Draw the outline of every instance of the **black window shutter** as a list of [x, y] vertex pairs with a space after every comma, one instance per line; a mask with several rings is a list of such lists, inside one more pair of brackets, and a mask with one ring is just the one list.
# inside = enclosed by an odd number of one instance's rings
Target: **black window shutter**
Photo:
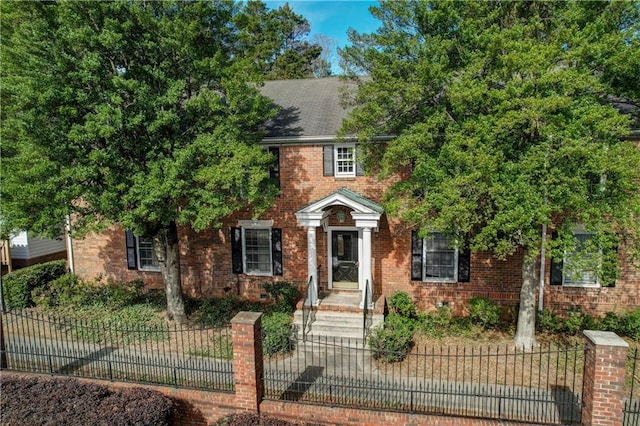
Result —
[[127, 263], [127, 267], [129, 270], [133, 270], [137, 269], [136, 248], [136, 244], [135, 246], [136, 240], [134, 235], [131, 230], [125, 230], [126, 240]]
[[464, 250], [459, 250], [458, 255], [458, 282], [469, 282], [471, 273], [471, 252], [468, 248]]
[[422, 238], [419, 238], [417, 231], [412, 231], [411, 242], [411, 280], [418, 281], [422, 281], [423, 265], [423, 242]]
[[271, 166], [269, 171], [270, 177], [273, 181], [277, 183], [278, 188], [280, 188], [280, 162], [279, 147], [269, 147], [269, 151], [275, 158], [275, 163]]
[[[556, 260], [552, 258], [550, 266], [550, 285], [562, 285], [563, 279], [563, 260]], [[552, 233], [552, 239], [556, 239], [558, 236], [557, 230]]]
[[232, 260], [232, 267], [233, 273], [243, 273], [243, 264], [242, 241], [242, 237], [241, 228], [231, 227], [231, 238]]
[[282, 244], [282, 230], [278, 228], [273, 228], [271, 232], [272, 244], [272, 261], [273, 275], [283, 276], [283, 267]]
[[362, 164], [358, 159], [359, 159], [360, 155], [359, 155], [361, 151], [358, 150], [358, 146], [356, 143], [355, 151], [356, 151], [355, 155], [356, 161], [356, 175], [359, 176], [364, 176], [365, 174]]
[[323, 145], [323, 176], [334, 176], [334, 145]]
[[[612, 288], [616, 286], [616, 282], [615, 279], [612, 279], [612, 280], [605, 284], [603, 286]], [[616, 256], [617, 258], [619, 246], [617, 246], [613, 249]], [[615, 276], [615, 271], [611, 271], [614, 276]]]

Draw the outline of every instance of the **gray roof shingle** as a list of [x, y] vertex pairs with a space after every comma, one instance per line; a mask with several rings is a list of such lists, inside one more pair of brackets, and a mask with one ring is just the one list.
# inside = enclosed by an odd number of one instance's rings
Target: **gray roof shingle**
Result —
[[265, 124], [266, 137], [300, 137], [323, 136], [335, 136], [342, 125], [342, 121], [347, 115], [351, 108], [345, 108], [342, 100], [344, 91], [355, 86], [344, 81], [337, 77], [330, 77], [326, 78], [266, 81], [261, 90], [263, 95], [273, 100], [274, 104], [280, 107], [280, 111], [276, 117]]

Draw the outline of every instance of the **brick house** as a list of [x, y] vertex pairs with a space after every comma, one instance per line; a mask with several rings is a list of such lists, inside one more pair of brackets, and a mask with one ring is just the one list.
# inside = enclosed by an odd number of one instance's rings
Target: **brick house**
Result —
[[[457, 314], [464, 312], [466, 301], [473, 296], [486, 296], [506, 306], [515, 306], [518, 302], [521, 283], [522, 252], [516, 253], [505, 260], [498, 260], [487, 252], [465, 252], [450, 248], [445, 238], [437, 233], [424, 240], [417, 239], [415, 232], [397, 219], [386, 215], [380, 199], [387, 183], [364, 175], [358, 164], [356, 142], [336, 141], [335, 136], [347, 111], [341, 104], [341, 94], [346, 84], [337, 78], [266, 82], [262, 92], [281, 107], [280, 114], [267, 124], [263, 146], [278, 157], [278, 167], [272, 170], [272, 176], [279, 179], [281, 194], [272, 208], [256, 221], [248, 209], [226, 219], [222, 228], [196, 233], [188, 227], [179, 228], [182, 283], [184, 293], [190, 296], [203, 297], [231, 292], [257, 299], [265, 297], [262, 284], [274, 281], [285, 281], [303, 285], [311, 277], [320, 284], [311, 293], [315, 303], [320, 295], [337, 290], [362, 294], [366, 283], [371, 282], [376, 308], [381, 309], [383, 299], [398, 290], [407, 291], [423, 310], [449, 304]], [[76, 273], [86, 277], [93, 277], [99, 274], [119, 280], [143, 279], [149, 286], [161, 287], [161, 277], [155, 264], [150, 241], [137, 238], [118, 227], [73, 242]], [[561, 266], [547, 260], [545, 271], [544, 306], [562, 311], [577, 305], [591, 313], [626, 310], [640, 305], [640, 273], [623, 260], [620, 277], [613, 287], [601, 286], [586, 270], [579, 278], [564, 276]]]

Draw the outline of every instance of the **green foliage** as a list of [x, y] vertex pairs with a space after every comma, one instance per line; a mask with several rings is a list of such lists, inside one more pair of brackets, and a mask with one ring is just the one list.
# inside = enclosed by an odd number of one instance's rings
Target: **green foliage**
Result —
[[586, 314], [583, 310], [578, 307], [574, 307], [567, 312], [567, 316], [564, 322], [564, 328], [565, 332], [571, 335], [576, 335], [580, 332], [586, 329], [593, 328], [594, 323], [594, 319], [590, 315]]
[[498, 324], [500, 320], [501, 310], [500, 306], [493, 300], [483, 297], [473, 297], [468, 301], [469, 309], [469, 316], [472, 322], [486, 328], [495, 328]]
[[270, 356], [280, 353], [291, 351], [290, 337], [292, 324], [292, 319], [290, 315], [280, 312], [272, 312], [262, 317], [263, 343], [263, 353]]
[[372, 330], [368, 340], [368, 344], [374, 358], [386, 362], [398, 362], [403, 360], [406, 356], [411, 347], [413, 340], [415, 321], [395, 313], [391, 313], [385, 319], [384, 323]]
[[222, 298], [215, 298], [217, 297], [203, 299], [198, 310], [198, 316], [197, 320], [201, 325], [209, 327], [218, 327], [228, 325], [233, 317], [240, 311], [252, 311], [257, 312], [264, 311], [264, 306], [259, 303], [254, 303], [245, 301], [235, 295], [228, 295]]
[[620, 332], [625, 335], [637, 341], [640, 341], [640, 307], [634, 310], [629, 312], [625, 314], [621, 317], [620, 326]]
[[536, 319], [536, 323], [538, 330], [542, 332], [555, 333], [561, 331], [564, 327], [563, 320], [558, 316], [551, 310], [547, 308], [537, 312]]
[[[436, 230], [475, 250], [490, 250], [503, 259], [523, 246], [528, 259], [535, 258], [540, 246], [540, 227], [563, 217], [565, 237], [549, 243], [547, 254], [560, 259], [577, 241], [568, 231], [570, 225], [581, 222], [594, 235], [592, 243], [599, 250], [585, 253], [583, 260], [607, 283], [615, 275], [617, 235], [623, 229], [630, 257], [640, 258], [640, 167], [640, 153], [636, 143], [625, 138], [633, 122], [629, 114], [620, 113], [611, 100], [625, 97], [632, 104], [640, 104], [640, 90], [630, 69], [640, 69], [639, 7], [633, 2], [457, 2], [408, 0], [404, 1], [384, 1], [370, 10], [382, 23], [376, 32], [370, 34], [348, 33], [352, 44], [340, 51], [349, 75], [355, 78], [359, 86], [352, 115], [344, 122], [342, 134], [358, 134], [365, 167], [383, 177], [412, 170], [408, 177], [389, 186], [383, 197], [387, 212], [426, 232]], [[398, 135], [383, 145], [376, 142], [373, 135]], [[533, 309], [535, 301], [530, 297], [525, 308]], [[518, 329], [519, 336], [534, 335]]]
[[285, 282], [275, 282], [273, 283], [268, 283], [264, 285], [264, 289], [270, 296], [274, 302], [269, 308], [269, 311], [288, 313], [290, 314], [294, 312], [296, 304], [300, 298], [301, 295], [299, 289], [293, 284]]
[[12, 309], [19, 309], [33, 306], [33, 301], [31, 297], [32, 292], [37, 289], [43, 289], [52, 281], [64, 275], [67, 271], [66, 261], [63, 260], [59, 261], [54, 261], [35, 265], [14, 271], [8, 274], [2, 278], [3, 291], [7, 308]]
[[389, 299], [389, 307], [396, 313], [406, 318], [414, 319], [417, 318], [417, 309], [415, 303], [407, 293], [400, 291], [396, 291]]
[[51, 282], [48, 286], [36, 289], [31, 293], [36, 306], [47, 308], [73, 308], [87, 306], [103, 307], [113, 309], [121, 308], [132, 305], [143, 300], [143, 288], [144, 284], [140, 279], [129, 282], [117, 282], [110, 279], [104, 282], [100, 280], [92, 281], [81, 280], [78, 276], [68, 273]]

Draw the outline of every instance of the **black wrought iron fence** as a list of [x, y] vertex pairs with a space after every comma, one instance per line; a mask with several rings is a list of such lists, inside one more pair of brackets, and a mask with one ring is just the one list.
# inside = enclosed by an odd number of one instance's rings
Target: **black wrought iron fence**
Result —
[[265, 379], [266, 397], [270, 399], [297, 401], [376, 409], [477, 417], [549, 424], [576, 424], [580, 422], [583, 367], [583, 349], [581, 345], [570, 346], [544, 345], [531, 352], [518, 351], [508, 347], [434, 347], [415, 349], [400, 363], [385, 363], [376, 359], [373, 353], [357, 341], [327, 338], [321, 340], [293, 342], [297, 350], [289, 356], [265, 359]]
[[193, 328], [166, 325], [158, 326], [126, 326], [98, 321], [88, 321], [37, 312], [21, 311], [11, 311], [1, 315], [4, 346], [2, 355], [6, 361], [6, 368], [10, 370], [113, 380], [137, 382], [222, 391], [234, 391], [231, 330], [227, 328]]
[[629, 351], [627, 359], [626, 368], [625, 387], [623, 409], [623, 426], [640, 426], [640, 349], [637, 347]]

